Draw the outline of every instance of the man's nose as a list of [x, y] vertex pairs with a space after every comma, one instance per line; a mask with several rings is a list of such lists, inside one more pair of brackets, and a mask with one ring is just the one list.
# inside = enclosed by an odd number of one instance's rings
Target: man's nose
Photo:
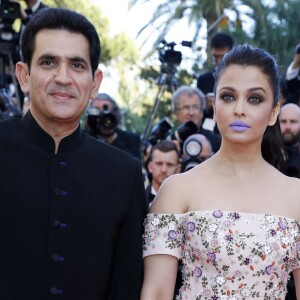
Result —
[[71, 82], [71, 78], [69, 68], [67, 66], [63, 65], [62, 65], [57, 68], [57, 71], [55, 75], [55, 82], [62, 84], [67, 84]]

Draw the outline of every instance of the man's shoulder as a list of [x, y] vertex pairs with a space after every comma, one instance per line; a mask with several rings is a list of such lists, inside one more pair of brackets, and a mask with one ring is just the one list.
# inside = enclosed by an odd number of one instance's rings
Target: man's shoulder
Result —
[[214, 92], [213, 91], [215, 80], [213, 73], [214, 73], [213, 71], [209, 71], [200, 75], [197, 80], [197, 87], [205, 94], [212, 92]]
[[100, 155], [101, 159], [105, 160], [109, 159], [111, 161], [115, 161], [118, 163], [122, 163], [120, 162], [127, 163], [125, 162], [131, 163], [135, 163], [136, 159], [126, 152], [116, 147], [103, 142], [95, 138], [84, 132], [85, 140], [85, 141], [88, 146], [88, 148], [91, 153], [91, 155]]
[[136, 133], [130, 131], [119, 129], [115, 130], [117, 131], [118, 136], [125, 137], [123, 138], [128, 138], [136, 140], [140, 140], [140, 136]]
[[206, 72], [205, 72], [199, 75], [198, 80], [200, 79], [200, 80], [210, 77], [208, 78], [215, 77], [213, 75], [214, 71], [208, 71]]

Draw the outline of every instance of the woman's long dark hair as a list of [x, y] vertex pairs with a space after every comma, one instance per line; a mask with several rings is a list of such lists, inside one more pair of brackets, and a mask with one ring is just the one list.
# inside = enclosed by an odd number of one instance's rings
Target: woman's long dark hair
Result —
[[[215, 86], [215, 94], [216, 92], [216, 87], [223, 71], [233, 64], [245, 66], [254, 66], [258, 68], [267, 76], [273, 91], [274, 97], [273, 105], [274, 107], [278, 104], [280, 87], [280, 78], [277, 64], [274, 58], [266, 51], [262, 49], [253, 47], [249, 45], [245, 44], [236, 47], [225, 55], [220, 66], [216, 71], [215, 76], [216, 81]], [[286, 156], [280, 130], [278, 118], [273, 126], [268, 126], [264, 134], [261, 147], [262, 155], [265, 160], [282, 172], [285, 168]]]

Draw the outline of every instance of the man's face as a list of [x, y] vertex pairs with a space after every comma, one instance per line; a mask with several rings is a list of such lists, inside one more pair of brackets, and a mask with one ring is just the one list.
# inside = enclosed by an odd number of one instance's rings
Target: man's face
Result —
[[163, 152], [157, 149], [153, 152], [152, 156], [152, 160], [149, 162], [148, 167], [149, 172], [152, 174], [152, 184], [155, 186], [159, 187], [165, 179], [172, 175], [177, 173], [178, 171], [178, 157], [176, 152], [175, 151]]
[[174, 114], [177, 121], [181, 124], [182, 124], [188, 121], [193, 121], [199, 128], [201, 125], [203, 117], [203, 113], [201, 109], [201, 99], [196, 95], [195, 94], [191, 95], [183, 94], [179, 99], [178, 105], [179, 106], [175, 108], [175, 110]]
[[63, 123], [71, 123], [78, 122], [90, 98], [96, 97], [102, 78], [102, 74], [100, 70], [96, 71], [93, 78], [89, 54], [89, 44], [86, 38], [82, 34], [74, 33], [64, 30], [57, 30], [43, 29], [37, 33], [30, 71], [25, 63], [17, 63], [16, 74], [20, 82], [23, 93], [30, 95], [31, 107], [32, 114], [42, 123], [46, 125], [52, 122]]
[[212, 48], [212, 53], [213, 61], [216, 66], [220, 65], [221, 62], [225, 54], [230, 51], [230, 48], [226, 47], [222, 48]]
[[285, 145], [290, 146], [294, 145], [299, 141], [300, 135], [300, 111], [297, 107], [291, 106], [286, 106], [288, 107], [283, 107], [280, 113], [279, 118], [281, 132], [283, 139]]

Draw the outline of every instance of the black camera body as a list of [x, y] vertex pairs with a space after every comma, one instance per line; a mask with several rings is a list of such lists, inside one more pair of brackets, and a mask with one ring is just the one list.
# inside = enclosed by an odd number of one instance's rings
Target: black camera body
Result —
[[[182, 53], [179, 51], [174, 50], [174, 48], [177, 44], [173, 42], [168, 43], [164, 40], [161, 41], [162, 46], [159, 50], [159, 59], [162, 64], [161, 67], [161, 72], [164, 73], [170, 74], [175, 73], [175, 70], [177, 66], [179, 66], [182, 60]], [[192, 42], [186, 41], [182, 41], [181, 45], [186, 47], [190, 47], [192, 46]]]
[[87, 122], [89, 127], [93, 133], [103, 135], [102, 129], [110, 131], [110, 132], [115, 130], [118, 125], [118, 121], [116, 117], [109, 109], [107, 105], [104, 105], [104, 109], [105, 110], [101, 111], [99, 109], [94, 107], [90, 107], [87, 112]]
[[[21, 11], [20, 4], [17, 2], [12, 2], [8, 0], [1, 0], [0, 9], [0, 42], [5, 43], [10, 43], [14, 44], [19, 41], [19, 34], [15, 32], [12, 26], [15, 20], [21, 16]], [[13, 49], [6, 49], [9, 50], [15, 50]], [[0, 48], [3, 48], [3, 44], [2, 47]]]

